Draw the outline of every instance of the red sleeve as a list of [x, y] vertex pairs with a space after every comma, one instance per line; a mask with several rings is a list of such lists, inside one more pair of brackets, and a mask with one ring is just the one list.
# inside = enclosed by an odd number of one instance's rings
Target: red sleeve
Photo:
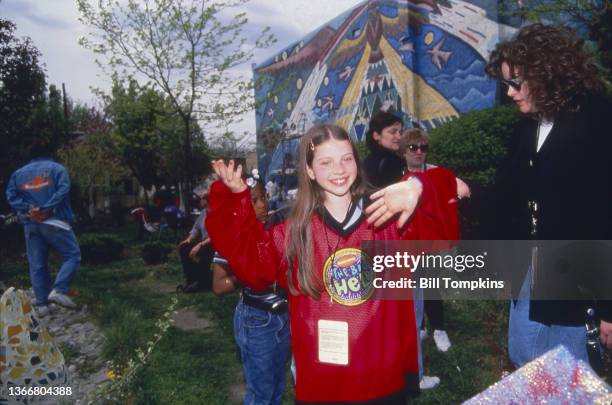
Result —
[[274, 243], [273, 234], [275, 230], [266, 231], [261, 223], [257, 220], [252, 206], [250, 193], [248, 189], [240, 193], [234, 193], [219, 180], [212, 184], [209, 196], [209, 211], [205, 223], [214, 249], [227, 259], [234, 274], [241, 283], [255, 290], [264, 290], [277, 280], [280, 256]]
[[408, 240], [458, 240], [460, 237], [458, 216], [456, 176], [449, 170], [441, 167], [436, 167], [420, 173], [409, 174], [404, 177], [404, 181], [411, 176], [417, 176], [423, 185], [423, 192], [418, 206], [409, 222], [402, 230], [402, 238]]

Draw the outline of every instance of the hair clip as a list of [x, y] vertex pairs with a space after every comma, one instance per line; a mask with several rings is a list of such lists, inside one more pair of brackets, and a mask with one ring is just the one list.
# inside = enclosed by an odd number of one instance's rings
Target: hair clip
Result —
[[247, 177], [245, 182], [249, 188], [254, 188], [256, 186], [257, 182], [257, 180], [253, 177]]
[[310, 143], [310, 150], [314, 152], [315, 148], [314, 144], [311, 138]]
[[258, 169], [254, 169], [256, 168], [252, 169], [252, 178], [259, 181], [260, 177]]

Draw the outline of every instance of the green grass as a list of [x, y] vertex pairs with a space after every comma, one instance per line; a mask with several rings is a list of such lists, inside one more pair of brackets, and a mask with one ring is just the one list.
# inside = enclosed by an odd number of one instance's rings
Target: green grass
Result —
[[425, 374], [439, 376], [442, 382], [436, 389], [424, 391], [412, 404], [455, 404], [460, 403], [473, 396], [500, 379], [503, 370], [511, 370], [506, 354], [506, 338], [508, 303], [504, 301], [453, 301], [445, 303], [446, 328], [452, 343], [451, 349], [445, 353], [438, 352], [430, 334], [424, 345], [424, 360]]
[[[241, 383], [240, 365], [233, 337], [233, 311], [238, 294], [218, 298], [208, 292], [179, 296], [178, 308], [192, 307], [203, 317], [211, 321], [211, 326], [206, 330], [185, 332], [172, 327], [153, 352], [146, 365], [137, 375], [131, 389], [134, 404], [230, 404], [230, 387]], [[103, 335], [102, 352], [107, 359], [123, 365], [138, 347], [143, 349], [157, 331], [156, 323], [170, 303], [172, 295], [149, 287], [152, 283], [177, 284], [182, 281], [182, 274], [176, 252], [172, 252], [169, 263], [153, 266], [145, 265], [138, 252], [134, 228], [126, 227], [118, 231], [107, 230], [103, 232], [117, 232], [126, 246], [125, 259], [101, 266], [82, 266], [72, 286], [79, 304], [87, 304]], [[507, 302], [461, 301], [447, 301], [445, 305], [447, 329], [453, 346], [448, 353], [437, 353], [431, 335], [424, 344], [424, 362], [427, 375], [438, 375], [442, 384], [437, 388], [423, 393], [410, 404], [457, 404], [473, 396], [500, 379], [503, 370], [510, 370], [506, 355]], [[30, 288], [26, 259], [17, 257], [2, 261], [1, 279], [9, 285], [25, 288]], [[293, 390], [289, 383], [284, 403], [293, 403]]]

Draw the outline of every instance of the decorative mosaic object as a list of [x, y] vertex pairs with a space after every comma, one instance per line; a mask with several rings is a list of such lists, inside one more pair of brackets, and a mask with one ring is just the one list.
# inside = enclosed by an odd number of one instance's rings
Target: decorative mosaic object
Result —
[[484, 404], [507, 405], [540, 404], [553, 405], [608, 405], [612, 404], [612, 389], [594, 373], [586, 363], [573, 357], [565, 347], [559, 346], [525, 365], [507, 377], [493, 385], [483, 392], [464, 403], [468, 405], [479, 405]]
[[8, 392], [11, 387], [52, 387], [69, 385], [69, 376], [63, 355], [58, 349], [46, 328], [42, 326], [24, 291], [10, 288], [0, 297], [0, 388], [0, 404], [17, 403], [31, 404], [46, 399], [41, 397], [19, 397], [11, 396], [9, 401]]

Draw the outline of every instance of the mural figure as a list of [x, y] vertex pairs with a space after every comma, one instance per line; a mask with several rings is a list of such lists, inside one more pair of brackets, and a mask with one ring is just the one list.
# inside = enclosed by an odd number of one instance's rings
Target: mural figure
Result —
[[[484, 68], [489, 53], [498, 41], [512, 34], [515, 28], [497, 22], [497, 3], [479, 0], [368, 0], [347, 11], [255, 68], [257, 109], [256, 114], [260, 171], [267, 180], [282, 173], [286, 154], [294, 156], [299, 136], [313, 124], [327, 122], [341, 125], [357, 141], [363, 141], [371, 116], [381, 109], [401, 116], [405, 127], [419, 127], [431, 129], [456, 118], [463, 113], [492, 106], [495, 101], [496, 83], [485, 75]], [[278, 132], [279, 144], [272, 146], [268, 140], [270, 131]]]

